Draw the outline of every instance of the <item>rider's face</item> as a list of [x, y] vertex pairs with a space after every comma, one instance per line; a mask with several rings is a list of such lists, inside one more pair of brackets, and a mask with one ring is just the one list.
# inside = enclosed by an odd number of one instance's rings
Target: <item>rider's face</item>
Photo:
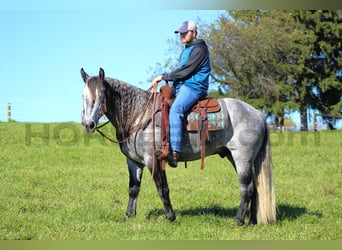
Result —
[[192, 43], [196, 37], [196, 31], [189, 31], [185, 33], [180, 33], [180, 36], [181, 42], [188, 45]]

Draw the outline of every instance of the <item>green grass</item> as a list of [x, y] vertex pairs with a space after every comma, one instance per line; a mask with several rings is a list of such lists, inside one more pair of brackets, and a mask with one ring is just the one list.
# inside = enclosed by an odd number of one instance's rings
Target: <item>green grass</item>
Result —
[[[162, 206], [149, 172], [145, 171], [140, 195], [138, 203], [137, 216], [126, 222], [123, 221], [128, 199], [128, 174], [124, 156], [120, 152], [118, 146], [104, 140], [97, 134], [88, 135], [84, 133], [80, 125], [74, 123], [52, 124], [0, 123], [0, 239], [160, 239], [319, 239], [342, 239], [341, 211], [342, 131], [323, 131], [315, 133], [272, 133], [271, 137], [274, 168], [273, 171], [279, 216], [279, 220], [275, 225], [237, 226], [233, 220], [239, 204], [239, 187], [236, 174], [228, 161], [216, 156], [206, 158], [205, 171], [200, 171], [200, 161], [188, 163], [187, 170], [181, 165], [176, 169], [167, 168], [168, 179], [171, 192], [171, 199], [177, 218], [172, 224], [165, 219]], [[104, 131], [113, 136], [108, 126]]]

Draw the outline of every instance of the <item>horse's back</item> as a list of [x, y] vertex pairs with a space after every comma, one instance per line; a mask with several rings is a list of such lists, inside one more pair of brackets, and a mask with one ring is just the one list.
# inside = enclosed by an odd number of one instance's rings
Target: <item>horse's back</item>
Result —
[[221, 101], [225, 104], [230, 118], [231, 124], [234, 127], [240, 126], [245, 127], [262, 126], [263, 128], [265, 121], [264, 116], [261, 112], [250, 105], [240, 100], [231, 98], [222, 98]]

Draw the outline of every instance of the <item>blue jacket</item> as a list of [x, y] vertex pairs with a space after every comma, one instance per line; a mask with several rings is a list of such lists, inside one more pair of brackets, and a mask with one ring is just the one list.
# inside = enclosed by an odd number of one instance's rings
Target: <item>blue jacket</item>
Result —
[[164, 74], [162, 79], [168, 81], [173, 81], [173, 85], [177, 90], [181, 84], [184, 84], [195, 91], [199, 98], [207, 96], [208, 87], [209, 83], [209, 75], [211, 71], [209, 52], [206, 44], [203, 39], [199, 39], [195, 41], [189, 46], [186, 46], [182, 53], [181, 52], [179, 67], [170, 73]]

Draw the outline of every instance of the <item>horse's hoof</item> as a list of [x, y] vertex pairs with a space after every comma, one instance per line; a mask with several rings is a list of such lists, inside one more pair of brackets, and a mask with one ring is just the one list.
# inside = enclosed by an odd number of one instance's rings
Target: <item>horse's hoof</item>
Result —
[[131, 219], [129, 218], [135, 217], [135, 215], [126, 215], [123, 219], [123, 221], [127, 221]]
[[176, 218], [175, 214], [171, 214], [173, 215], [167, 215], [166, 217], [169, 222], [172, 222], [176, 220]]
[[249, 226], [252, 226], [257, 224], [257, 223], [256, 219], [250, 219], [248, 223]]
[[243, 226], [244, 225], [244, 221], [237, 218], [236, 217], [235, 222], [236, 222], [238, 226]]

